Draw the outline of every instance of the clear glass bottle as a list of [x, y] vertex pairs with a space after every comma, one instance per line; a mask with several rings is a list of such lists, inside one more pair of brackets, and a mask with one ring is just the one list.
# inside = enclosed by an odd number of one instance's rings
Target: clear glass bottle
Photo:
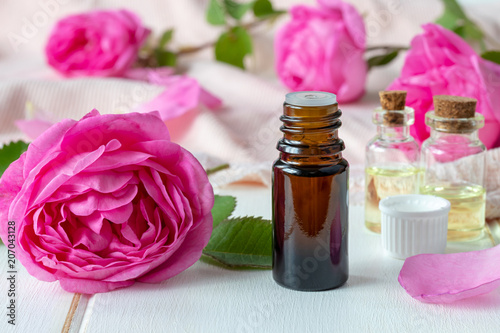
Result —
[[294, 290], [311, 291], [327, 290], [338, 287], [345, 283], [348, 277], [348, 162], [341, 156], [345, 145], [338, 135], [338, 129], [341, 125], [340, 118], [341, 114], [334, 94], [319, 92], [299, 92], [287, 94], [284, 106], [284, 113], [280, 118], [283, 122], [281, 129], [284, 135], [277, 145], [280, 155], [273, 166], [273, 278], [280, 285]]
[[486, 192], [484, 187], [485, 171], [485, 156], [486, 148], [478, 137], [478, 130], [484, 126], [484, 117], [480, 114], [475, 112], [476, 100], [470, 98], [440, 95], [434, 97], [435, 110], [427, 113], [425, 121], [430, 128], [430, 137], [422, 144], [421, 165], [423, 170], [420, 193], [440, 196], [450, 201], [451, 205], [448, 221], [448, 241], [454, 241], [472, 240], [481, 236], [485, 223], [485, 200]]
[[373, 113], [373, 123], [377, 125], [377, 135], [367, 144], [365, 154], [365, 226], [370, 230], [377, 233], [381, 233], [379, 202], [386, 197], [396, 195], [418, 193], [419, 167], [419, 147], [409, 132], [409, 126], [414, 123], [414, 109], [405, 106], [406, 96], [406, 91], [382, 91], [380, 95], [382, 107], [375, 109]]

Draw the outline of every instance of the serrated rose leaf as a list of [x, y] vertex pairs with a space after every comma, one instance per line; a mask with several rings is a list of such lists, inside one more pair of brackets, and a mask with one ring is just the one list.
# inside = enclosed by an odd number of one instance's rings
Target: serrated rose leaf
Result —
[[236, 198], [232, 196], [225, 196], [215, 195], [215, 199], [214, 206], [212, 209], [213, 223], [213, 227], [216, 228], [219, 224], [221, 222], [226, 219], [231, 215], [235, 208], [236, 204]]
[[272, 225], [269, 220], [265, 220], [260, 217], [243, 217], [241, 218], [235, 218], [223, 221], [213, 231], [212, 236], [208, 244], [203, 251], [204, 254], [230, 267], [249, 267], [272, 268]]

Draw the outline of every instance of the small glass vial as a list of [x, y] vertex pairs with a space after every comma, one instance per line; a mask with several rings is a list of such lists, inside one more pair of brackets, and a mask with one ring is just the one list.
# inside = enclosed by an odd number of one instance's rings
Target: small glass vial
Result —
[[419, 147], [409, 132], [409, 126], [414, 123], [414, 109], [405, 106], [406, 98], [406, 91], [380, 91], [381, 106], [373, 111], [373, 123], [377, 125], [377, 135], [366, 145], [365, 160], [365, 226], [370, 230], [377, 233], [381, 233], [381, 214], [379, 208], [379, 202], [386, 197], [403, 194], [418, 194], [419, 164]]
[[343, 285], [348, 278], [348, 162], [341, 156], [345, 145], [338, 135], [338, 129], [341, 125], [340, 118], [341, 114], [334, 94], [323, 92], [298, 92], [287, 94], [284, 106], [284, 113], [280, 118], [283, 122], [281, 129], [284, 135], [277, 145], [280, 155], [273, 167], [273, 277], [278, 284], [291, 289], [305, 291], [316, 291], [332, 289]]
[[448, 241], [461, 241], [475, 239], [481, 236], [485, 223], [485, 198], [486, 192], [484, 187], [485, 171], [485, 156], [486, 148], [478, 137], [478, 129], [484, 126], [484, 117], [475, 111], [477, 101], [472, 98], [442, 95], [434, 96], [434, 104], [435, 110], [426, 114], [425, 122], [431, 128], [430, 137], [422, 144], [421, 165], [423, 170], [422, 179], [421, 193], [439, 196], [449, 200], [451, 204], [448, 222]]

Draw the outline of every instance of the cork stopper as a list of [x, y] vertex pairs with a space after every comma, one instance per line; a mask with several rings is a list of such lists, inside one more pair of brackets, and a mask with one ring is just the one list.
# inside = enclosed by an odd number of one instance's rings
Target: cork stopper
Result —
[[399, 126], [404, 125], [405, 119], [404, 113], [398, 112], [390, 112], [393, 111], [400, 111], [405, 109], [406, 97], [407, 92], [405, 91], [394, 90], [394, 91], [379, 91], [380, 102], [383, 109], [388, 111], [383, 116], [383, 124], [386, 126]]
[[404, 110], [405, 108], [406, 98], [407, 92], [405, 91], [394, 90], [394, 91], [379, 91], [380, 102], [383, 109], [388, 110]]
[[481, 122], [477, 122], [475, 115], [475, 108], [477, 103], [476, 99], [464, 97], [445, 95], [437, 95], [433, 97], [434, 107], [434, 112], [426, 114], [426, 123], [430, 126], [439, 131], [453, 133], [466, 133], [475, 130]]
[[477, 100], [473, 98], [455, 96], [445, 95], [437, 95], [433, 97], [435, 114], [440, 117], [447, 118], [473, 118], [475, 115], [475, 111]]

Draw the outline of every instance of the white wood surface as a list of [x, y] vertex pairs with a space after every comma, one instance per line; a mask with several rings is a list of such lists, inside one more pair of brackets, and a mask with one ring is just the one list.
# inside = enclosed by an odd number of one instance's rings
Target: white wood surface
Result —
[[[159, 285], [137, 283], [129, 288], [92, 296], [83, 295], [73, 320], [70, 332], [92, 333], [99, 332], [335, 332], [500, 332], [500, 291], [447, 305], [434, 305], [421, 303], [408, 296], [396, 280], [403, 262], [384, 255], [380, 245], [380, 237], [365, 230], [363, 224], [363, 210], [361, 206], [350, 206], [350, 277], [346, 285], [338, 289], [325, 292], [297, 292], [279, 287], [273, 280], [270, 271], [262, 270], [237, 271], [224, 269], [199, 262], [185, 272]], [[18, 303], [19, 307], [17, 332], [60, 332], [73, 296], [61, 290], [57, 284], [40, 282], [29, 276], [23, 269], [20, 274]], [[271, 210], [270, 189], [263, 187], [234, 186], [219, 192], [238, 196], [238, 204], [235, 215], [261, 215], [269, 219]], [[473, 249], [492, 246], [486, 237], [482, 242], [469, 243], [466, 248]], [[4, 329], [6, 322], [3, 314], [0, 324], [0, 332], [11, 332]], [[6, 259], [5, 245], [1, 247], [0, 255]], [[2, 277], [6, 269], [4, 259], [1, 263]], [[1, 299], [6, 299], [6, 292], [2, 288]], [[454, 251], [458, 249], [450, 247], [447, 251]]]
[[7, 268], [7, 250], [6, 246], [2, 244], [0, 247], [0, 333], [15, 332], [61, 332], [64, 324], [67, 313], [73, 298], [73, 294], [66, 292], [60, 288], [58, 283], [49, 283], [39, 281], [30, 275], [17, 259], [16, 261], [16, 269], [17, 273], [16, 280], [16, 326], [8, 325], [7, 308], [9, 300], [8, 293], [9, 284], [6, 278], [11, 275], [6, 272], [11, 270]]

